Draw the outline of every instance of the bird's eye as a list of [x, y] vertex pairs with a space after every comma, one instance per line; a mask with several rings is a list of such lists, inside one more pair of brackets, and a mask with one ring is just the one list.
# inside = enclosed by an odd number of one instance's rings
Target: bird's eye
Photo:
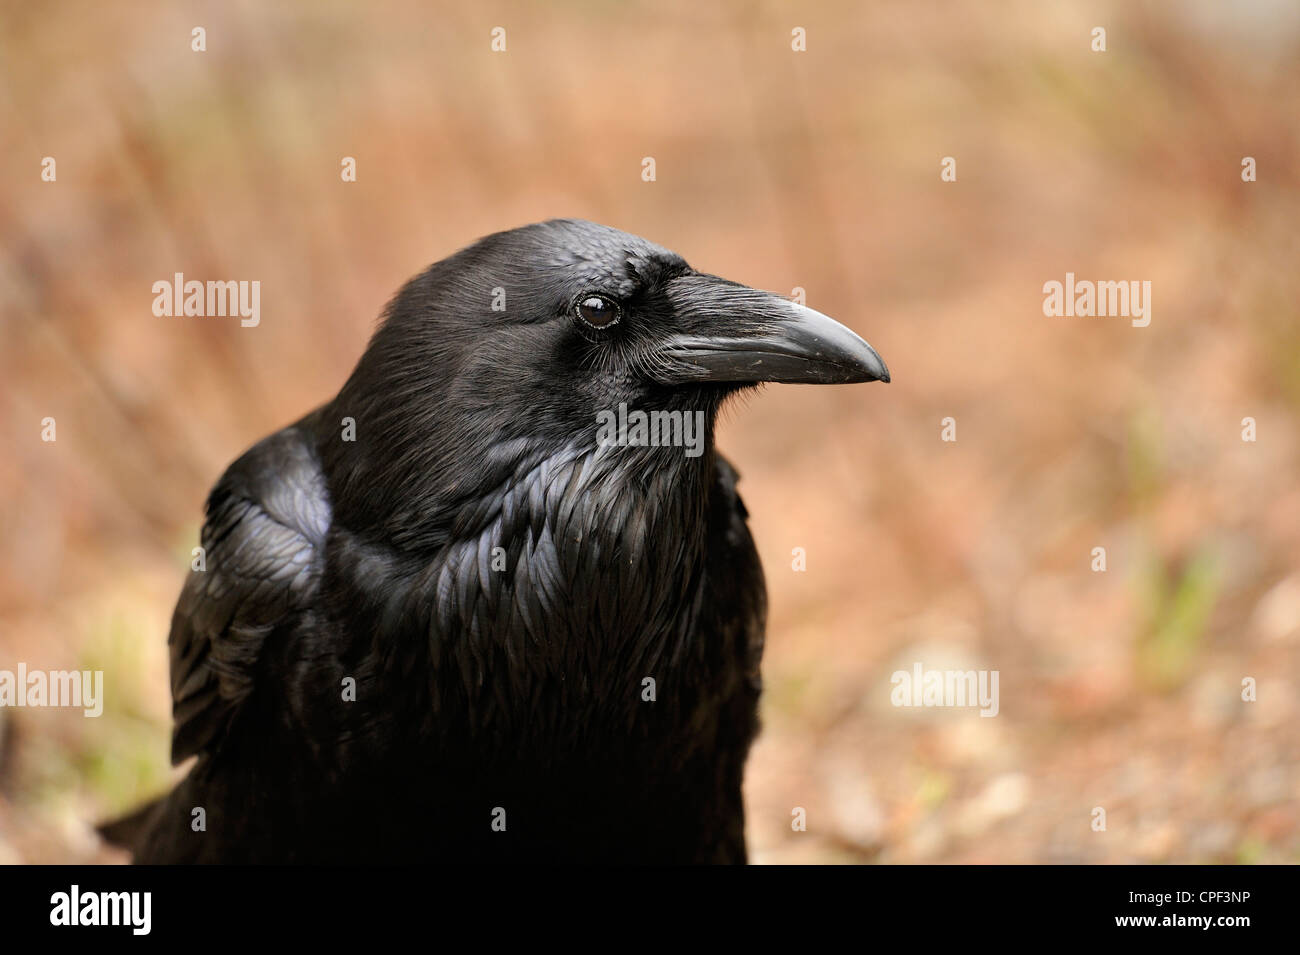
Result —
[[609, 299], [602, 296], [593, 295], [581, 299], [576, 306], [577, 315], [586, 323], [597, 328], [607, 327], [617, 322], [619, 317], [619, 310], [617, 305]]

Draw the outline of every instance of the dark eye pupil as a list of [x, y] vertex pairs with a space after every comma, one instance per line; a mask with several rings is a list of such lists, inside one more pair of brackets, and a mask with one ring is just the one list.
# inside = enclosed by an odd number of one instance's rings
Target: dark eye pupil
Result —
[[581, 301], [577, 309], [581, 318], [588, 323], [598, 327], [611, 324], [617, 316], [617, 310], [612, 303], [598, 296], [591, 296]]

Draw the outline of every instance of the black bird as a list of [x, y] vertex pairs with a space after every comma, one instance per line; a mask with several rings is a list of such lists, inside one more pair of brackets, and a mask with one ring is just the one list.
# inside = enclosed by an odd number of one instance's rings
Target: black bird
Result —
[[[713, 423], [725, 398], [761, 382], [842, 383], [890, 380], [885, 364], [865, 341], [829, 317], [780, 297], [695, 271], [678, 255], [633, 235], [584, 221], [554, 220], [492, 235], [434, 265], [400, 289], [355, 370], [334, 400], [252, 447], [231, 465], [210, 494], [202, 539], [207, 569], [191, 573], [176, 606], [170, 637], [174, 762], [198, 758], [174, 791], [104, 830], [142, 862], [500, 861], [744, 862], [742, 772], [756, 724], [767, 595], [733, 469], [713, 448]], [[610, 414], [635, 426], [600, 431]]]

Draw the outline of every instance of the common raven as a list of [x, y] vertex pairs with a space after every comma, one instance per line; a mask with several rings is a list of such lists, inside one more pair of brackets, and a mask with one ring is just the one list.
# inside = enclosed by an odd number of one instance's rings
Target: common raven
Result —
[[807, 307], [694, 270], [681, 257], [644, 239], [586, 221], [554, 220], [492, 235], [430, 267], [399, 290], [351, 377], [334, 400], [253, 446], [229, 467], [211, 493], [201, 536], [206, 568], [191, 573], [178, 600], [170, 635], [174, 762], [198, 758], [174, 791], [104, 830], [142, 862], [500, 861], [744, 862], [742, 772], [756, 725], [767, 595], [733, 469], [713, 448], [714, 420], [725, 398], [760, 382], [843, 383], [890, 379], [881, 357], [851, 330]]

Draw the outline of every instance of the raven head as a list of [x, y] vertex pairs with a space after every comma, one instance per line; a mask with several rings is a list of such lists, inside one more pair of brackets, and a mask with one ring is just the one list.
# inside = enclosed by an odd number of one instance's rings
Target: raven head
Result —
[[[554, 220], [490, 236], [465, 253], [480, 283], [476, 291], [484, 307], [490, 299], [496, 314], [481, 315], [481, 324], [489, 336], [501, 333], [529, 353], [516, 355], [520, 371], [543, 361], [548, 390], [567, 385], [594, 398], [652, 399], [673, 392], [728, 391], [762, 382], [826, 384], [890, 380], [881, 356], [856, 334], [827, 316], [775, 294], [759, 291], [692, 269], [679, 255], [636, 236], [582, 220]], [[509, 326], [533, 331], [502, 333]]]
[[836, 320], [784, 298], [696, 271], [676, 254], [637, 236], [582, 220], [553, 220], [491, 235], [429, 268], [400, 290], [352, 378], [335, 401], [336, 413], [356, 419], [356, 446], [335, 446], [329, 472], [356, 491], [334, 496], [375, 508], [355, 516], [354, 525], [382, 523], [399, 538], [430, 515], [410, 513], [410, 501], [429, 500], [446, 507], [497, 486], [513, 473], [583, 442], [594, 445], [599, 414], [619, 408], [704, 414], [710, 438], [717, 409], [729, 393], [763, 382], [830, 384], [889, 380], [889, 372], [874, 348]]

